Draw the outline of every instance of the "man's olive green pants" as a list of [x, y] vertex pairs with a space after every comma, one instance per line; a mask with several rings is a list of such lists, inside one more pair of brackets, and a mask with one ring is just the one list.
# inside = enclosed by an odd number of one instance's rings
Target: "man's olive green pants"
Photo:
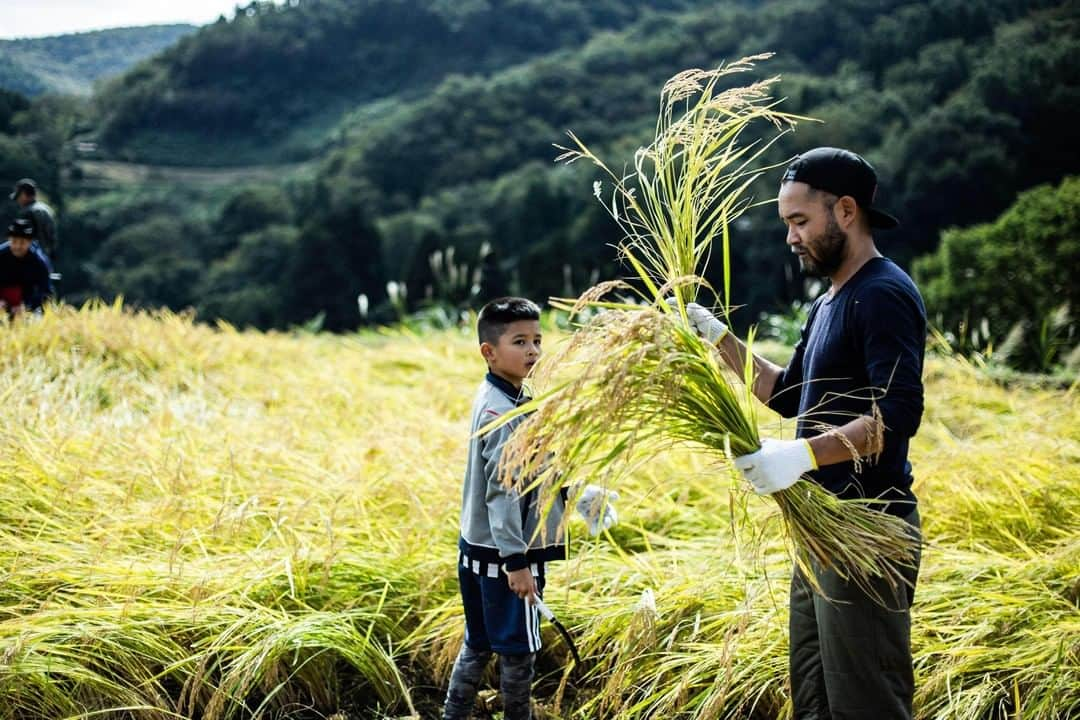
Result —
[[[893, 590], [883, 583], [876, 591], [889, 607], [884, 607], [869, 595], [841, 579], [831, 569], [815, 573], [826, 597], [816, 594], [797, 568], [791, 584], [789, 630], [790, 641], [789, 660], [794, 720], [911, 720], [914, 689], [913, 666], [910, 645], [911, 609], [920, 558], [917, 553], [912, 568], [903, 570], [909, 586]], [[916, 510], [903, 519], [912, 527], [913, 534], [920, 535], [920, 518]]]

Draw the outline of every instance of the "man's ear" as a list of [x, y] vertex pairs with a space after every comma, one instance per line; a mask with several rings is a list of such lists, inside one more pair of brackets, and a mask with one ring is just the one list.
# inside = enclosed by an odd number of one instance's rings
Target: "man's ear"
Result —
[[480, 346], [480, 350], [483, 357], [486, 361], [490, 362], [494, 355], [494, 347], [490, 343], [486, 342], [482, 342]]
[[852, 196], [841, 196], [833, 206], [834, 217], [837, 223], [842, 229], [847, 230], [855, 223], [858, 212], [858, 207], [856, 202]]

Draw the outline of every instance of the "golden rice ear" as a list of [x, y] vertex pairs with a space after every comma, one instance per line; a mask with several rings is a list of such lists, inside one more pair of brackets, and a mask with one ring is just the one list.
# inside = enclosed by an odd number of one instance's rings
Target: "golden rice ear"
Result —
[[[593, 185], [596, 195], [626, 236], [619, 246], [620, 257], [628, 263], [651, 303], [667, 289], [674, 289], [684, 303], [694, 299], [694, 284], [682, 284], [681, 278], [702, 277], [715, 240], [721, 239], [724, 268], [724, 316], [730, 311], [730, 274], [728, 227], [752, 203], [747, 194], [752, 183], [767, 168], [754, 166], [767, 148], [802, 118], [777, 110], [778, 102], [769, 95], [779, 76], [720, 90], [719, 82], [729, 75], [751, 71], [757, 62], [770, 58], [770, 53], [747, 57], [710, 70], [690, 69], [675, 75], [663, 88], [655, 137], [651, 143], [635, 152], [631, 172], [615, 172], [596, 156], [580, 138], [570, 134], [576, 148], [559, 157], [565, 161], [590, 159], [608, 178]], [[777, 133], [767, 141], [742, 144], [741, 137], [750, 125], [764, 120]], [[604, 194], [607, 183], [611, 183], [611, 194]]]

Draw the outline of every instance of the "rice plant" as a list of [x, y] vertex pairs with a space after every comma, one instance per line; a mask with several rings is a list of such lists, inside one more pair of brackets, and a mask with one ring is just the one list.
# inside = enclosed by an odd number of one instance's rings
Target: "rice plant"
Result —
[[[0, 393], [7, 419], [0, 445], [0, 719], [319, 718], [358, 720], [436, 716], [451, 660], [463, 637], [455, 547], [470, 398], [484, 371], [472, 333], [389, 331], [353, 336], [245, 332], [199, 325], [186, 315], [133, 313], [115, 305], [50, 311], [40, 322], [6, 326], [0, 334]], [[1063, 720], [1080, 714], [1080, 575], [1080, 402], [1075, 392], [1048, 386], [999, 386], [956, 358], [927, 358], [927, 410], [911, 451], [928, 541], [912, 614], [917, 684], [916, 717]], [[783, 718], [787, 710], [785, 616], [789, 564], [780, 533], [760, 531], [776, 513], [766, 502], [747, 504], [760, 552], [750, 555], [732, 532], [731, 498], [711, 456], [679, 443], [621, 480], [620, 523], [597, 541], [582, 541], [580, 524], [570, 525], [573, 559], [551, 566], [546, 600], [574, 635], [589, 672], [579, 679], [565, 673], [570, 657], [558, 635], [545, 629], [536, 698], [547, 718]], [[775, 420], [762, 408], [762, 426]]]

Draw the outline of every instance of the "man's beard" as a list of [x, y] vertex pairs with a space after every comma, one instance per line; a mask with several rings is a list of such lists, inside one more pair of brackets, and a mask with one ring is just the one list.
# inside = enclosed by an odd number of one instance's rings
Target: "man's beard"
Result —
[[812, 277], [831, 277], [843, 263], [846, 249], [847, 235], [839, 226], [834, 217], [830, 215], [827, 227], [820, 236], [813, 241], [805, 244], [806, 248], [805, 254], [799, 256], [800, 266], [804, 273]]

